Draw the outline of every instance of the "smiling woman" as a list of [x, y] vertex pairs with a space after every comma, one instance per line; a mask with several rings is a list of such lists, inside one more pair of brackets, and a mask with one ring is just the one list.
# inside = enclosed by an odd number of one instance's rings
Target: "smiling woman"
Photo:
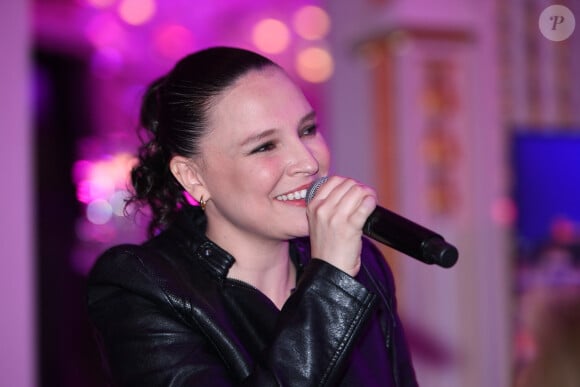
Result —
[[[279, 386], [417, 386], [397, 310], [391, 271], [377, 249], [362, 237], [362, 226], [376, 205], [375, 191], [351, 179], [332, 175], [317, 193], [316, 198], [307, 204], [304, 199], [307, 188], [317, 179], [328, 174], [330, 161], [327, 145], [317, 129], [316, 114], [302, 92], [278, 65], [254, 52], [230, 47], [214, 47], [189, 55], [176, 64], [170, 72], [151, 84], [143, 100], [140, 122], [149, 135], [139, 152], [139, 162], [132, 172], [134, 193], [129, 203], [149, 206], [153, 215], [149, 230], [151, 239], [142, 245], [115, 246], [103, 254], [92, 269], [89, 285], [89, 310], [113, 385], [158, 386], [162, 385]], [[201, 206], [192, 206], [186, 197], [197, 199]]]

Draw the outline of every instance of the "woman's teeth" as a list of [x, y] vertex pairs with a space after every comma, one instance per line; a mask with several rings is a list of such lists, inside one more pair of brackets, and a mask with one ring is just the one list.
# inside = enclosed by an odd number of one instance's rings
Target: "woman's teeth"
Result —
[[306, 197], [307, 189], [302, 190], [291, 193], [277, 196], [276, 199], [279, 200], [283, 201], [292, 200], [298, 200], [303, 199]]

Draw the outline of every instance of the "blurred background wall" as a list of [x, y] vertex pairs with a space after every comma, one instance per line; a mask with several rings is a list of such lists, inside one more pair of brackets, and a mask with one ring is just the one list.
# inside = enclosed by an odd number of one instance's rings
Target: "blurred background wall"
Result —
[[0, 258], [0, 307], [2, 311], [0, 319], [0, 384], [10, 386], [33, 386], [35, 382], [35, 352], [36, 339], [35, 326], [34, 235], [32, 197], [33, 197], [32, 156], [32, 140], [33, 132], [31, 123], [29, 93], [29, 55], [31, 35], [29, 21], [29, 9], [27, 1], [9, 2], [5, 1], [0, 4], [0, 49], [1, 55], [0, 86], [0, 117], [2, 137], [0, 141], [0, 171], [3, 181], [0, 196], [0, 244], [2, 251]]
[[139, 98], [147, 83], [167, 70], [185, 53], [212, 45], [233, 45], [258, 50], [278, 62], [298, 81], [320, 115], [322, 129], [332, 149], [334, 173], [351, 176], [376, 187], [381, 204], [441, 233], [459, 248], [460, 260], [451, 270], [426, 265], [384, 247], [383, 251], [395, 271], [400, 310], [406, 326], [420, 384], [429, 387], [511, 386], [538, 351], [534, 328], [546, 301], [564, 292], [578, 298], [580, 252], [577, 233], [580, 220], [580, 55], [580, 39], [571, 22], [580, 11], [578, 2], [564, 2], [567, 10], [549, 8], [551, 1], [387, 0], [334, 1], [312, 0], [268, 1], [264, 0], [38, 0], [1, 3], [2, 86], [0, 107], [8, 135], [0, 146], [4, 176], [1, 232], [5, 253], [0, 264], [3, 315], [0, 384], [15, 386], [102, 386], [104, 380], [84, 307], [85, 277], [98, 253], [114, 243], [143, 241], [145, 218], [121, 216], [128, 172], [134, 159]]

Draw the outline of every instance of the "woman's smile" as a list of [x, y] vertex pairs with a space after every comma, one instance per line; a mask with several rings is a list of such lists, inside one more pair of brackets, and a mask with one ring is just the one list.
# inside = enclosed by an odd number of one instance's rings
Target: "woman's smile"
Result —
[[286, 202], [289, 204], [296, 204], [305, 205], [305, 199], [309, 185], [304, 185], [286, 193], [276, 196], [276, 200]]

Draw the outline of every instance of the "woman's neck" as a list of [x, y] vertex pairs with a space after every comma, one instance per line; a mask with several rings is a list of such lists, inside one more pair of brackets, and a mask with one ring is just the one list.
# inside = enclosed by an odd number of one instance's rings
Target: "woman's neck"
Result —
[[288, 252], [288, 242], [283, 245], [283, 251], [276, 252], [272, 250], [270, 254], [260, 256], [256, 255], [252, 257], [247, 255], [237, 256], [235, 262], [228, 272], [228, 277], [238, 279], [250, 284], [262, 292], [280, 309], [286, 301], [295, 285], [296, 279], [296, 270], [289, 257]]
[[262, 240], [258, 241], [248, 236], [232, 239], [230, 233], [228, 238], [212, 233], [210, 228], [206, 236], [230, 253], [235, 258], [235, 262], [230, 269], [227, 276], [247, 283], [263, 292], [280, 310], [296, 284], [296, 270], [290, 258], [288, 241]]

